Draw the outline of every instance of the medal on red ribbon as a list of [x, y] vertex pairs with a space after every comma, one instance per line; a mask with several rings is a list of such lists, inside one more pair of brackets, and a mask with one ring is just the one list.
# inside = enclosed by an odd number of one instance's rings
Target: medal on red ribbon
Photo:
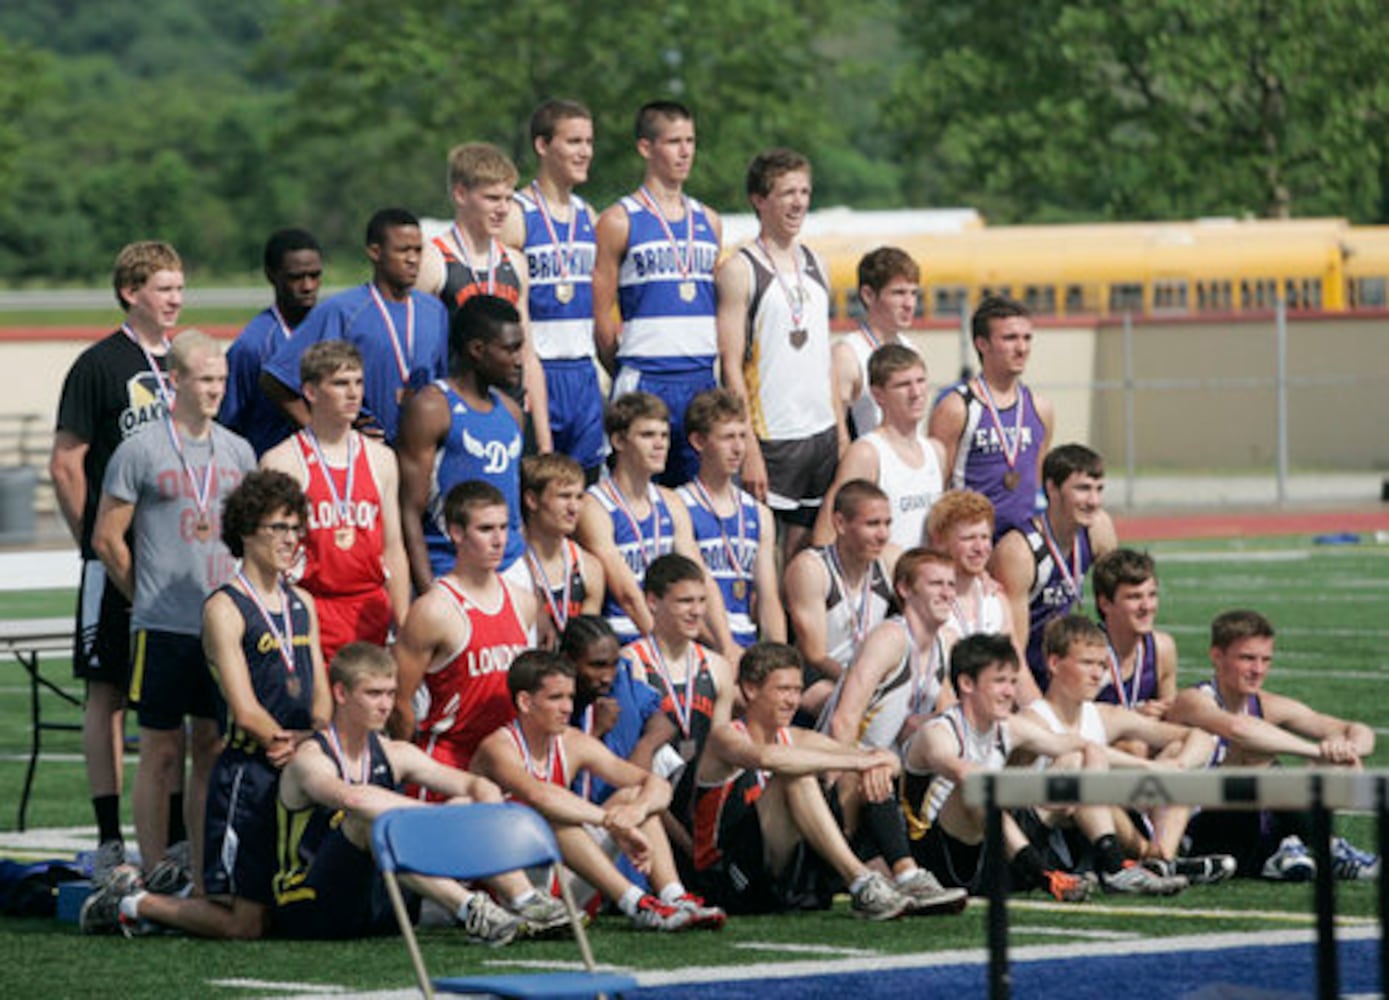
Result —
[[[156, 382], [156, 395], [165, 408], [166, 412], [172, 409], [174, 392], [168, 381], [167, 376], [155, 357], [128, 324], [122, 324], [121, 330], [140, 350], [150, 371], [154, 375]], [[166, 354], [171, 346], [169, 339], [161, 334], [161, 345]]]
[[282, 605], [281, 614], [282, 623], [277, 623], [274, 616], [242, 569], [238, 568], [235, 575], [241, 587], [256, 608], [265, 626], [275, 641], [277, 650], [286, 670], [286, 690], [290, 697], [296, 699], [302, 694], [302, 683], [295, 667], [294, 644], [295, 639], [291, 607], [291, 595], [282, 582], [276, 584]]
[[561, 544], [561, 552], [564, 572], [561, 600], [555, 601], [555, 589], [549, 580], [542, 561], [532, 545], [527, 545], [524, 552], [534, 580], [545, 602], [549, 614], [558, 634], [563, 632], [567, 624], [574, 587], [576, 560], [568, 542]]
[[351, 548], [355, 540], [355, 532], [352, 502], [357, 456], [360, 447], [357, 432], [349, 432], [347, 438], [347, 467], [343, 494], [339, 495], [331, 469], [315, 433], [311, 427], [305, 427], [301, 433], [310, 444], [328, 487], [337, 521], [334, 531], [334, 542], [339, 549], [346, 550]]
[[603, 479], [601, 486], [614, 504], [627, 520], [632, 530], [637, 546], [637, 552], [644, 569], [660, 555], [661, 531], [658, 503], [658, 494], [654, 485], [648, 484], [648, 501], [651, 511], [653, 534], [649, 549], [639, 521], [636, 517], [627, 499], [610, 475]]
[[[477, 277], [479, 273], [473, 263], [460, 229], [455, 223], [451, 228], [450, 232], [452, 240], [464, 265], [473, 276], [473, 283], [475, 287], [481, 287]], [[489, 237], [489, 241], [486, 273], [486, 294], [490, 296], [495, 295], [495, 277], [497, 253], [499, 246], [495, 239]]]
[[743, 572], [740, 556], [747, 549], [745, 515], [745, 508], [735, 489], [733, 499], [736, 511], [737, 529], [737, 545], [734, 544], [725, 527], [724, 519], [719, 515], [711, 495], [700, 478], [696, 477], [690, 484], [697, 496], [698, 501], [711, 515], [716, 523], [733, 578], [731, 591], [734, 599], [740, 602], [746, 599], [748, 592], [748, 581]]
[[694, 226], [693, 211], [688, 197], [682, 194], [681, 199], [686, 221], [685, 250], [683, 257], [673, 230], [659, 204], [644, 184], [639, 190], [639, 196], [656, 218], [672, 248], [674, 261], [681, 278], [678, 288], [680, 299], [687, 303], [694, 301], [697, 293], [696, 282], [690, 277], [694, 258]]
[[793, 348], [800, 350], [808, 342], [808, 332], [805, 321], [805, 305], [808, 298], [805, 287], [800, 255], [796, 252], [797, 247], [793, 245], [792, 252], [795, 280], [794, 287], [789, 283], [778, 267], [773, 257], [760, 236], [755, 241], [767, 261], [787, 303], [792, 318], [792, 329], [789, 333], [789, 340]]
[[1071, 555], [1069, 563], [1063, 556], [1050, 525], [1048, 513], [1043, 513], [1037, 520], [1041, 526], [1044, 541], [1052, 557], [1062, 576], [1065, 588], [1070, 598], [1067, 607], [1082, 604], [1081, 595], [1081, 583], [1083, 576], [1081, 563], [1079, 535], [1073, 538]]
[[212, 538], [212, 528], [210, 512], [210, 503], [213, 486], [216, 478], [215, 451], [214, 438], [210, 432], [208, 439], [209, 455], [207, 464], [204, 468], [200, 483], [187, 459], [179, 431], [170, 412], [166, 413], [164, 423], [172, 445], [178, 457], [182, 470], [190, 485], [196, 512], [194, 531], [197, 540], [205, 542]]
[[[372, 299], [387, 330], [402, 387], [409, 385], [415, 342], [415, 316], [413, 295], [408, 293], [405, 301], [406, 311], [406, 330], [403, 343], [385, 302], [374, 284], [369, 284], [368, 288]], [[397, 391], [397, 402], [402, 396], [403, 388]]]
[[556, 259], [556, 267], [559, 273], [559, 281], [554, 284], [554, 294], [559, 303], [568, 304], [574, 296], [574, 285], [570, 277], [570, 265], [573, 260], [574, 241], [578, 227], [580, 207], [572, 195], [569, 202], [570, 210], [570, 225], [567, 243], [561, 247], [555, 223], [549, 210], [547, 200], [537, 181], [533, 180], [531, 186], [537, 210], [545, 227], [551, 243], [555, 247]]
[[1015, 416], [1011, 446], [1001, 418], [1000, 413], [987, 382], [981, 377], [976, 379], [982, 399], [1000, 439], [1000, 448], [1008, 469], [1003, 478], [1003, 485], [1009, 490], [1015, 490], [1020, 483], [1021, 475], [1016, 466], [1021, 451], [1023, 423], [1026, 395], [1021, 384], [1017, 388], [1017, 400], [1015, 404]]

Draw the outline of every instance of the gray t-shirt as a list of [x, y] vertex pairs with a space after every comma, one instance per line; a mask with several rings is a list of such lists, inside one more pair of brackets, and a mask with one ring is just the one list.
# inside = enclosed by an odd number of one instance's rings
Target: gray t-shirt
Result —
[[[256, 465], [253, 449], [243, 438], [213, 423], [211, 437], [196, 441], [180, 436], [191, 476], [184, 468], [165, 425], [123, 441], [113, 455], [105, 475], [102, 491], [119, 500], [134, 504], [133, 535], [134, 596], [131, 628], [195, 635], [202, 633], [202, 603], [211, 592], [231, 578], [236, 562], [221, 540], [221, 509], [226, 497]], [[201, 490], [210, 458], [214, 466], [206, 514], [209, 530], [200, 538], [194, 479]]]

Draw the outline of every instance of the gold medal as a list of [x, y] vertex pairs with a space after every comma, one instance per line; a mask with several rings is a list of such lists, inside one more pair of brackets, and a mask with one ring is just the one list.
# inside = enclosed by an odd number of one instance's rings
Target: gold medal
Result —
[[1015, 469], [1011, 469], [1002, 476], [1002, 481], [1005, 488], [1011, 491], [1016, 490], [1020, 482], [1020, 475]]
[[205, 518], [201, 518], [196, 522], [194, 530], [196, 536], [199, 541], [206, 541], [211, 537], [212, 531], [210, 522]]
[[560, 282], [555, 285], [555, 296], [558, 302], [562, 304], [567, 304], [573, 299], [574, 293], [574, 288], [573, 283], [567, 282]]
[[748, 591], [747, 584], [744, 579], [738, 578], [733, 581], [731, 592], [734, 600], [741, 602], [746, 600]]
[[355, 539], [355, 531], [353, 527], [349, 526], [344, 526], [334, 530], [334, 541], [337, 547], [344, 550], [350, 549], [354, 543]]
[[696, 296], [696, 283], [692, 280], [685, 280], [679, 283], [679, 295], [682, 300], [687, 303], [694, 301]]
[[808, 331], [803, 328], [797, 328], [790, 331], [789, 338], [792, 347], [798, 350], [804, 347], [808, 339]]

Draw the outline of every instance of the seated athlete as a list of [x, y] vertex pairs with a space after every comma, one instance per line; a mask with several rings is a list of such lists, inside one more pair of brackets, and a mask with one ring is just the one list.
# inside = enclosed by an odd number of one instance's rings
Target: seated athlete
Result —
[[880, 488], [864, 479], [845, 482], [834, 498], [831, 520], [836, 538], [830, 545], [803, 550], [790, 561], [785, 572], [786, 603], [795, 644], [804, 656], [807, 668], [806, 687], [800, 708], [812, 719], [817, 718], [842, 673], [853, 660], [869, 631], [885, 618], [892, 601], [891, 578], [900, 550], [889, 542], [892, 514], [888, 499]]
[[1158, 608], [1158, 586], [1153, 559], [1147, 554], [1121, 547], [1098, 558], [1092, 570], [1092, 587], [1101, 624], [1107, 640], [1108, 669], [1096, 700], [1123, 706], [1155, 718], [1162, 718], [1177, 694], [1177, 647], [1171, 635], [1153, 628]]
[[[280, 936], [299, 938], [348, 938], [390, 932], [397, 926], [370, 848], [371, 822], [388, 810], [429, 806], [395, 791], [406, 783], [426, 789], [436, 798], [452, 803], [501, 801], [500, 793], [491, 782], [436, 762], [413, 745], [379, 736], [395, 702], [396, 668], [391, 656], [379, 647], [359, 642], [343, 647], [329, 671], [334, 706], [332, 724], [304, 745], [284, 772], [279, 793], [279, 870], [275, 877], [274, 931]], [[499, 907], [485, 892], [471, 891], [452, 879], [403, 875], [405, 887], [429, 898], [455, 916], [471, 942], [504, 945], [520, 932], [533, 933], [555, 930], [569, 923], [564, 904], [534, 890], [521, 872], [508, 872], [485, 881], [492, 893], [507, 905]]]
[[327, 727], [332, 702], [318, 644], [318, 629], [312, 600], [303, 590], [283, 584], [282, 575], [293, 565], [307, 517], [305, 495], [287, 474], [263, 471], [251, 473], [228, 495], [221, 517], [222, 538], [232, 556], [242, 561], [233, 579], [208, 598], [203, 608], [203, 640], [207, 658], [228, 706], [230, 726], [224, 745], [213, 767], [208, 795], [204, 868], [205, 896], [187, 897], [176, 892], [182, 886], [141, 882], [137, 868], [122, 865], [113, 879], [89, 897], [81, 910], [80, 925], [85, 934], [119, 930], [129, 936], [156, 923], [202, 937], [248, 939], [261, 937], [269, 927], [275, 847], [274, 807], [281, 770], [316, 729]]
[[[560, 654], [532, 649], [515, 658], [507, 677], [515, 708], [515, 719], [483, 740], [471, 764], [474, 771], [496, 782], [510, 797], [539, 811], [553, 827], [567, 866], [621, 909], [638, 929], [662, 931], [723, 927], [725, 911], [705, 903], [682, 886], [659, 816], [669, 803], [670, 787], [666, 781], [613, 754], [601, 742], [571, 726], [575, 685], [573, 666]], [[575, 779], [587, 770], [617, 789], [601, 806], [570, 791]], [[648, 894], [619, 872], [611, 857], [621, 851], [648, 878], [657, 895]]]
[[[906, 913], [959, 912], [967, 902], [964, 891], [944, 889], [909, 857], [902, 817], [892, 796], [893, 779], [901, 768], [892, 751], [847, 746], [815, 732], [790, 725], [801, 697], [803, 662], [795, 648], [780, 643], [757, 643], [745, 652], [739, 665], [739, 686], [747, 708], [743, 719], [717, 724], [699, 763], [695, 803], [695, 865], [700, 889], [735, 913], [759, 913], [828, 905], [835, 875], [849, 888], [852, 912], [868, 920], [887, 920]], [[839, 796], [826, 797], [820, 778], [836, 772], [853, 774], [856, 782], [841, 782], [851, 831], [857, 826], [869, 857], [881, 855], [893, 873], [892, 881], [869, 868], [851, 846], [837, 816]]]
[[[1271, 622], [1255, 610], [1232, 610], [1220, 614], [1212, 621], [1210, 653], [1214, 675], [1209, 679], [1179, 692], [1166, 716], [1171, 721], [1199, 727], [1217, 736], [1218, 744], [1212, 763], [1218, 766], [1269, 766], [1281, 755], [1300, 757], [1317, 764], [1358, 769], [1375, 748], [1375, 732], [1365, 724], [1320, 713], [1298, 700], [1264, 690], [1263, 685], [1273, 660], [1275, 631]], [[1192, 853], [1229, 853], [1237, 859], [1239, 876], [1294, 881], [1311, 880], [1317, 869], [1305, 842], [1310, 831], [1305, 813], [1201, 810], [1188, 825]], [[1380, 857], [1357, 849], [1340, 836], [1332, 841], [1333, 870], [1338, 878], [1350, 880], [1379, 877]]]
[[1001, 586], [988, 572], [988, 564], [993, 551], [994, 511], [992, 503], [981, 493], [959, 489], [946, 491], [933, 504], [927, 518], [926, 531], [929, 546], [950, 554], [954, 562], [956, 596], [951, 623], [961, 636], [979, 633], [1012, 634], [1011, 608]]
[[[650, 771], [655, 752], [676, 738], [679, 730], [661, 708], [661, 694], [634, 675], [632, 664], [621, 655], [617, 640], [606, 620], [596, 615], [577, 615], [569, 619], [560, 641], [559, 651], [574, 666], [576, 686], [572, 725], [599, 740], [616, 755]], [[613, 787], [585, 772], [574, 788], [588, 800], [602, 804], [613, 792]]]
[[[1051, 683], [1044, 697], [1032, 703], [1025, 712], [1055, 732], [1077, 734], [1096, 744], [1109, 747], [1108, 763], [1113, 768], [1146, 767], [1197, 769], [1205, 767], [1216, 744], [1207, 732], [1166, 722], [1119, 705], [1101, 702], [1095, 697], [1110, 664], [1105, 633], [1083, 616], [1069, 615], [1050, 622], [1043, 641]], [[1127, 856], [1144, 860], [1147, 867], [1158, 874], [1180, 874], [1195, 882], [1219, 881], [1234, 873], [1235, 861], [1230, 856], [1176, 857], [1191, 809], [1175, 804], [1158, 808], [1148, 817], [1115, 807], [1111, 811], [1115, 832]], [[1144, 751], [1135, 757], [1127, 748], [1138, 745]]]
[[[976, 771], [1001, 769], [1015, 751], [1053, 758], [1059, 767], [1105, 767], [1105, 749], [1073, 733], [1057, 733], [1025, 714], [1013, 714], [1020, 674], [1018, 654], [1008, 636], [978, 634], [961, 639], [951, 652], [950, 677], [959, 702], [919, 728], [907, 750], [904, 765], [904, 807], [908, 809], [916, 857], [946, 884], [962, 886], [977, 894], [988, 884], [983, 867], [984, 811], [965, 805], [961, 789], [965, 778]], [[1020, 810], [1003, 814], [1003, 833], [1010, 885], [1016, 891], [1042, 887], [1062, 903], [1087, 900], [1097, 880], [1111, 891], [1149, 891], [1147, 885], [1174, 892], [1187, 884], [1183, 877], [1167, 879], [1136, 867], [1126, 868], [1106, 807], [1082, 807], [1067, 811]], [[1071, 859], [1051, 835], [1054, 827], [1064, 822], [1075, 824], [1092, 846], [1099, 880], [1063, 871]]]
[[601, 609], [605, 591], [605, 575], [599, 559], [573, 541], [584, 496], [585, 472], [576, 460], [558, 452], [524, 458], [521, 467], [521, 500], [525, 545], [524, 556], [510, 567], [508, 578], [533, 590], [538, 600], [537, 635], [540, 648], [555, 649], [571, 617], [580, 614], [596, 615]]
[[953, 692], [945, 683], [950, 648], [958, 637], [950, 624], [954, 599], [954, 565], [949, 556], [935, 550], [915, 547], [902, 554], [894, 571], [894, 593], [902, 610], [871, 630], [852, 665], [841, 677], [817, 728], [843, 743], [899, 752], [922, 722], [954, 701]]

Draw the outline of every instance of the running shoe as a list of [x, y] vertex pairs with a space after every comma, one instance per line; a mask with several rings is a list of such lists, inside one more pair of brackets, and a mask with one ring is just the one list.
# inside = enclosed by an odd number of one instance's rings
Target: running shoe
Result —
[[513, 912], [523, 920], [521, 931], [526, 937], [536, 937], [567, 929], [571, 924], [569, 914], [563, 902], [550, 895], [537, 892], [526, 902], [513, 908]]
[[851, 909], [855, 916], [872, 921], [884, 921], [893, 919], [904, 913], [910, 907], [910, 900], [879, 873], [873, 872], [867, 876], [856, 892], [851, 892]]
[[665, 932], [677, 932], [690, 928], [695, 917], [691, 911], [680, 907], [666, 904], [653, 895], [644, 894], [638, 902], [636, 911], [629, 916], [635, 928]]
[[101, 841], [94, 853], [92, 863], [91, 881], [94, 889], [103, 886], [116, 868], [127, 864], [127, 858], [123, 841], [116, 839]]
[[1219, 883], [1233, 877], [1237, 869], [1237, 864], [1234, 857], [1224, 854], [1217, 854], [1167, 859], [1149, 858], [1143, 860], [1142, 865], [1155, 874], [1166, 877], [1177, 876], [1185, 877], [1191, 885]]
[[704, 899], [692, 893], [687, 893], [675, 900], [674, 906], [690, 913], [692, 918], [689, 927], [693, 929], [702, 929], [717, 930], [723, 927], [728, 916], [722, 908], [707, 904]]
[[1090, 899], [1098, 883], [1091, 874], [1078, 875], [1059, 870], [1044, 870], [1043, 875], [1044, 880], [1040, 887], [1049, 893], [1057, 902], [1076, 903], [1084, 902]]
[[1262, 877], [1271, 880], [1300, 882], [1311, 880], [1316, 875], [1316, 864], [1308, 849], [1301, 839], [1293, 834], [1282, 839], [1277, 850], [1265, 860], [1262, 870]]
[[960, 913], [968, 903], [968, 893], [962, 888], [944, 888], [932, 872], [917, 867], [907, 879], [896, 881], [895, 887], [899, 893], [907, 897], [909, 905], [905, 913], [913, 915]]
[[470, 943], [481, 944], [491, 947], [498, 947], [508, 944], [516, 937], [522, 926], [523, 921], [521, 917], [511, 913], [496, 903], [483, 892], [474, 892], [467, 905], [462, 925]]
[[1164, 875], [1158, 874], [1141, 865], [1130, 862], [1116, 872], [1101, 874], [1100, 879], [1105, 890], [1111, 893], [1165, 896], [1177, 894], [1189, 885], [1187, 878], [1180, 875]]
[[164, 895], [178, 895], [191, 886], [193, 879], [190, 863], [191, 846], [186, 839], [168, 847], [164, 856], [150, 871], [145, 878], [145, 887], [148, 891]]
[[1346, 880], [1372, 880], [1380, 875], [1380, 856], [1358, 849], [1349, 843], [1345, 838], [1337, 836], [1332, 839], [1331, 848], [1332, 871], [1337, 879]]
[[138, 869], [131, 865], [120, 865], [110, 871], [105, 882], [93, 891], [84, 902], [79, 913], [79, 930], [85, 934], [110, 934], [119, 933], [127, 937], [135, 936], [137, 922], [124, 917], [120, 912], [120, 902], [144, 887]]

